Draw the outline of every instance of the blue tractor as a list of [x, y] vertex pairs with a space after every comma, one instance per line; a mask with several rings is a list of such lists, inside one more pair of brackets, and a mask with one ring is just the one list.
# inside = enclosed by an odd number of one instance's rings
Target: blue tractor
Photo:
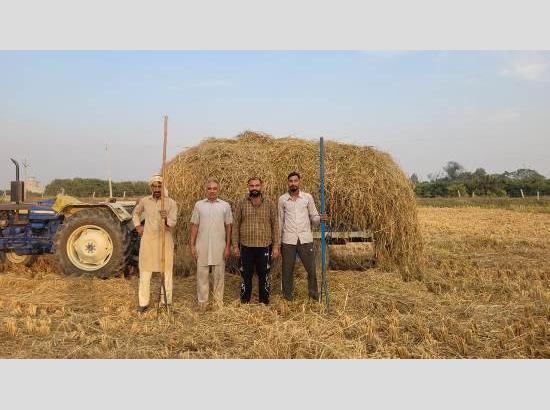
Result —
[[9, 269], [10, 265], [22, 265], [31, 266], [37, 255], [48, 254], [55, 254], [60, 269], [67, 275], [93, 275], [103, 278], [112, 276], [125, 270], [126, 266], [136, 261], [139, 238], [134, 227], [131, 216], [134, 203], [112, 201], [96, 203], [83, 203], [77, 200], [63, 202], [63, 197], [32, 203], [25, 203], [24, 182], [19, 180], [19, 163], [12, 159], [16, 169], [16, 180], [11, 182], [11, 202], [7, 204], [0, 204], [0, 271]]

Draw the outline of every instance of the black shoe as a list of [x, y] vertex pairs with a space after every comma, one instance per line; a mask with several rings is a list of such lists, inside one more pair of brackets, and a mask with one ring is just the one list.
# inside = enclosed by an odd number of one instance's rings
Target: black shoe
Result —
[[137, 312], [142, 313], [146, 311], [147, 309], [148, 311], [149, 306], [138, 306], [136, 310]]

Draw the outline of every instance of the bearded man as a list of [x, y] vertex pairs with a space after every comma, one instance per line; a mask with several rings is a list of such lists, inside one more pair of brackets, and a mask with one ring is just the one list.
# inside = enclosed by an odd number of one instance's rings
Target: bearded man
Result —
[[278, 200], [278, 212], [282, 246], [282, 285], [283, 297], [289, 301], [293, 301], [294, 283], [294, 267], [297, 254], [307, 272], [308, 284], [308, 294], [311, 299], [318, 301], [319, 297], [315, 265], [315, 256], [313, 242], [312, 225], [318, 225], [321, 220], [328, 221], [328, 214], [318, 214], [312, 195], [300, 190], [300, 175], [296, 172], [291, 172], [287, 178], [288, 192], [280, 196]]
[[236, 205], [234, 217], [234, 226], [232, 238], [233, 250], [233, 255], [241, 258], [241, 303], [250, 303], [252, 288], [252, 278], [255, 270], [258, 276], [259, 292], [259, 303], [269, 304], [270, 285], [269, 274], [272, 258], [277, 258], [280, 253], [280, 235], [278, 223], [277, 209], [275, 203], [262, 193], [263, 183], [260, 177], [253, 177], [248, 180], [249, 194]]

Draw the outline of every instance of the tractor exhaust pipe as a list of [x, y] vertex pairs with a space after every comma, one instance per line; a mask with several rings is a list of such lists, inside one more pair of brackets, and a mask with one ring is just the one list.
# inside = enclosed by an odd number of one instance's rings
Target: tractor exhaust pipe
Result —
[[14, 164], [16, 168], [16, 181], [14, 182], [20, 182], [19, 171], [19, 165], [17, 161], [12, 158], [9, 159], [14, 163]]
[[10, 158], [14, 164], [16, 168], [16, 180], [11, 182], [11, 187], [10, 192], [11, 202], [15, 202], [17, 204], [24, 202], [25, 191], [24, 186], [24, 181], [20, 181], [19, 166], [18, 162], [12, 158]]

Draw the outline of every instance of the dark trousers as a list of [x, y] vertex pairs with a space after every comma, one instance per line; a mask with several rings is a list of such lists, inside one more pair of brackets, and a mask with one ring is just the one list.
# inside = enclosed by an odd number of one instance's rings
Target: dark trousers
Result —
[[240, 249], [241, 255], [241, 291], [240, 295], [241, 303], [249, 303], [251, 298], [252, 288], [252, 279], [255, 270], [258, 276], [259, 292], [259, 303], [269, 304], [269, 294], [270, 290], [269, 273], [271, 262], [271, 246], [267, 247], [249, 247], [241, 245]]
[[296, 259], [296, 254], [298, 254], [307, 273], [308, 281], [308, 293], [310, 298], [317, 300], [319, 299], [317, 284], [314, 248], [313, 243], [306, 243], [302, 244], [298, 241], [297, 245], [287, 244], [283, 243], [281, 248], [282, 258], [282, 285], [283, 297], [288, 300], [293, 300], [294, 280], [294, 267]]

